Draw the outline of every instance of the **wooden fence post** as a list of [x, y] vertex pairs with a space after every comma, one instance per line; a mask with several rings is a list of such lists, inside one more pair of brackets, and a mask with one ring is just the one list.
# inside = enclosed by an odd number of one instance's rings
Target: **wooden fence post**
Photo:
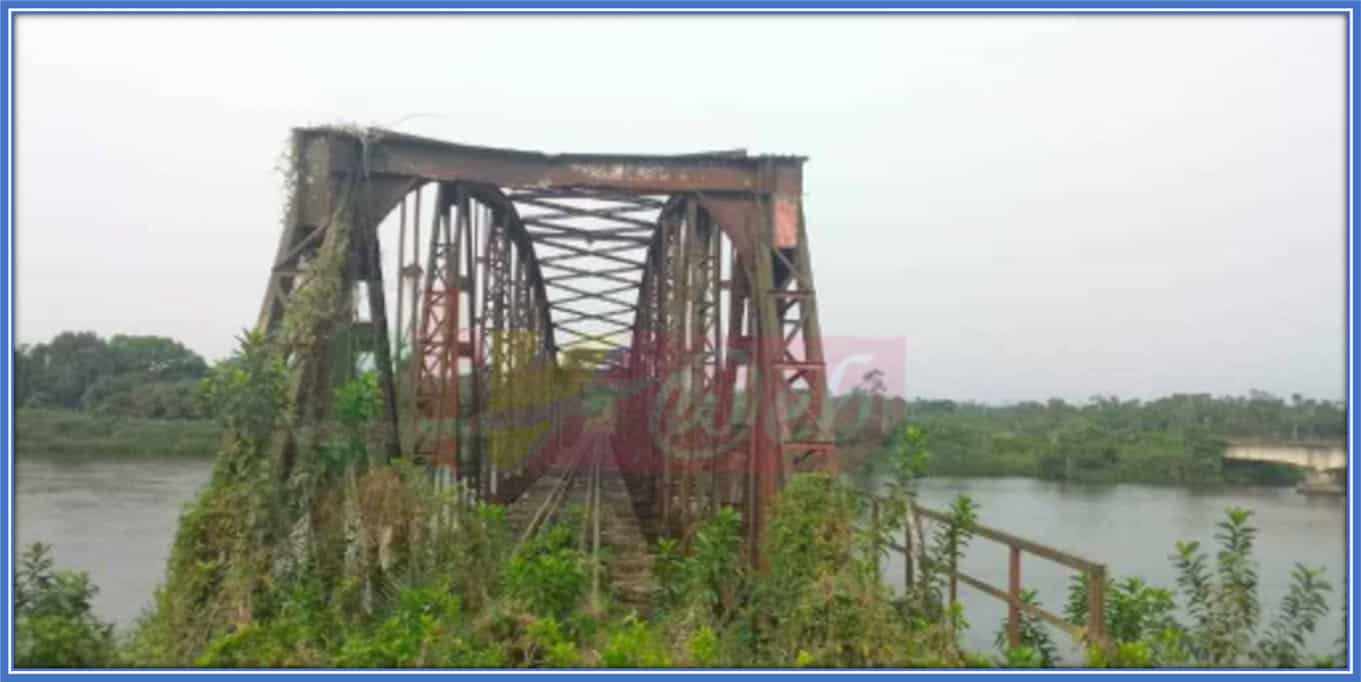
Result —
[[957, 601], [958, 574], [957, 553], [953, 553], [951, 559], [949, 581], [949, 604], [953, 607]]
[[1091, 643], [1104, 644], [1105, 635], [1104, 630], [1105, 584], [1105, 566], [1099, 566], [1088, 573], [1088, 635]]
[[[912, 515], [912, 520], [915, 524], [918, 536], [922, 541], [922, 551], [925, 552], [926, 546], [926, 539], [922, 522], [922, 517], [920, 512], [920, 508], [916, 505], [915, 501], [910, 503]], [[911, 532], [911, 528], [906, 531], [910, 539]], [[928, 558], [924, 556], [924, 561]]]
[[907, 592], [911, 591], [914, 581], [913, 537], [912, 532], [911, 519], [904, 519], [904, 585]]
[[871, 496], [871, 524], [873, 560], [875, 569], [876, 577], [881, 576], [880, 553], [880, 508], [878, 496]]
[[1011, 544], [1010, 549], [1008, 598], [1008, 610], [1007, 633], [1009, 647], [1014, 648], [1021, 646], [1020, 631], [1021, 601], [1021, 549], [1017, 546]]

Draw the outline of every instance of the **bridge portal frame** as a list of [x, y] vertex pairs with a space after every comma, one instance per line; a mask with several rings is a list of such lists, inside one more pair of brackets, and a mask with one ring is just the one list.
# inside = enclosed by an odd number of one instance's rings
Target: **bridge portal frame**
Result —
[[[353, 366], [352, 356], [339, 361], [327, 341], [352, 318], [356, 283], [367, 285], [370, 344], [385, 405], [383, 425], [385, 449], [391, 457], [404, 451], [398, 400], [377, 227], [399, 205], [405, 218], [406, 197], [429, 183], [439, 187], [439, 213], [455, 205], [459, 221], [467, 221], [469, 197], [477, 198], [498, 234], [520, 254], [514, 285], [533, 310], [528, 323], [537, 331], [542, 358], [556, 364], [558, 347], [550, 297], [531, 235], [508, 195], [509, 190], [580, 191], [630, 196], [665, 195], [669, 198], [657, 221], [640, 283], [626, 377], [655, 387], [666, 373], [696, 371], [699, 355], [710, 355], [713, 373], [683, 384], [717, 406], [707, 444], [716, 455], [697, 467], [693, 457], [677, 462], [655, 432], [657, 421], [642, 410], [662, 407], [665, 395], [621, 408], [619, 431], [650, 442], [626, 457], [659, 508], [665, 528], [682, 533], [698, 512], [696, 476], [706, 466], [717, 491], [719, 470], [744, 478], [740, 493], [751, 553], [756, 554], [767, 506], [795, 468], [835, 468], [834, 447], [823, 416], [826, 376], [802, 196], [802, 156], [748, 156], [742, 151], [676, 155], [550, 154], [464, 145], [383, 130], [312, 127], [293, 131], [290, 196], [257, 327], [282, 338], [285, 357], [294, 370], [290, 396], [301, 421], [319, 420], [328, 414], [339, 363]], [[426, 385], [457, 386], [458, 359], [465, 356], [477, 367], [487, 359], [474, 330], [485, 330], [492, 311], [478, 311], [477, 287], [490, 254], [478, 254], [468, 224], [442, 225], [436, 220], [431, 231], [445, 231], [455, 252], [437, 264], [431, 251], [419, 331], [412, 324], [414, 354]], [[713, 308], [703, 321], [695, 304], [684, 309], [696, 318], [668, 332], [668, 299], [655, 294], [677, 280], [686, 282], [695, 301], [707, 296]], [[282, 430], [274, 443], [282, 477], [288, 477], [298, 447], [294, 430]], [[485, 465], [478, 460], [468, 471], [454, 473], [485, 495]], [[740, 373], [748, 396], [745, 426], [731, 415]], [[418, 408], [431, 419], [458, 418], [457, 387], [453, 407]], [[431, 454], [460, 451], [456, 427], [451, 442], [428, 447]], [[712, 276], [725, 254], [732, 265], [728, 281]], [[725, 329], [717, 313], [719, 296], [726, 296], [729, 318]], [[436, 271], [447, 272], [442, 296], [429, 283]], [[719, 253], [719, 231], [732, 246], [728, 254]], [[306, 298], [311, 312], [290, 314]], [[475, 416], [472, 449], [479, 448]], [[722, 496], [714, 492], [708, 502], [717, 506]], [[474, 391], [483, 390], [473, 370]], [[668, 239], [686, 247], [667, 249]], [[806, 402], [792, 415], [791, 404]]]

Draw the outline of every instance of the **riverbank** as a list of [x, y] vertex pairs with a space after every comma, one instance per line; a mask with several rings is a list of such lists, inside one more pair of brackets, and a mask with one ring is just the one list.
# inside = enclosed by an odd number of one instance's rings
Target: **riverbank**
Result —
[[[934, 478], [1027, 478], [1046, 481], [1098, 484], [1132, 483], [1136, 484], [1205, 486], [1237, 485], [1290, 487], [1300, 484], [1304, 477], [1303, 471], [1286, 465], [1267, 462], [1243, 462], [1222, 460], [1222, 449], [1198, 460], [1194, 455], [1178, 448], [1178, 444], [1163, 444], [1159, 449], [1127, 455], [1115, 452], [1096, 466], [1055, 466], [1047, 460], [1053, 457], [1041, 450], [995, 451], [987, 440], [980, 439], [975, 450], [970, 450], [958, 442], [937, 444], [928, 429], [928, 450], [931, 454], [926, 467], [926, 476]], [[889, 445], [881, 443], [850, 442], [839, 444], [842, 470], [872, 476], [886, 473], [890, 456]], [[1130, 450], [1138, 450], [1140, 442], [1135, 439]]]
[[1057, 400], [1001, 405], [922, 399], [907, 401], [865, 392], [835, 400], [835, 434], [843, 452], [842, 469], [849, 472], [882, 460], [894, 431], [907, 423], [925, 430], [930, 457], [926, 471], [931, 476], [993, 477], [1016, 476], [1068, 482], [1105, 483], [1295, 485], [1302, 481], [1302, 471], [1286, 465], [1224, 461], [1224, 455], [1229, 441], [1302, 442], [1320, 440], [1342, 442], [1346, 437], [1345, 405], [1337, 401], [1321, 401], [1294, 396], [1288, 401], [1255, 390], [1245, 397], [1178, 394], [1150, 401], [1128, 400], [1097, 396], [1080, 405]]
[[939, 460], [927, 466], [927, 475], [933, 477], [976, 478], [1031, 478], [1045, 481], [1090, 484], [1132, 484], [1204, 487], [1209, 486], [1258, 486], [1288, 488], [1298, 485], [1304, 478], [1304, 473], [1287, 465], [1265, 462], [1242, 462], [1223, 460], [1199, 472], [1177, 455], [1167, 455], [1150, 462], [1132, 462], [1094, 469], [1047, 469], [1038, 457], [1013, 456], [995, 457], [981, 457], [974, 459]]
[[79, 457], [117, 457], [140, 456], [175, 457], [206, 457], [217, 453], [222, 427], [209, 420], [166, 420], [100, 416], [78, 411], [61, 409], [20, 409], [15, 412], [14, 434], [16, 455], [55, 455]]

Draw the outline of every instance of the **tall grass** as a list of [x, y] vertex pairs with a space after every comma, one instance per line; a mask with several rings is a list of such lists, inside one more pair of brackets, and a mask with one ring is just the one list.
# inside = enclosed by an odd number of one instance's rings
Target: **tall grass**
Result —
[[45, 455], [100, 457], [145, 455], [152, 456], [211, 456], [218, 450], [222, 431], [218, 424], [207, 420], [162, 420], [99, 416], [71, 410], [26, 408], [16, 410], [14, 428], [16, 456]]

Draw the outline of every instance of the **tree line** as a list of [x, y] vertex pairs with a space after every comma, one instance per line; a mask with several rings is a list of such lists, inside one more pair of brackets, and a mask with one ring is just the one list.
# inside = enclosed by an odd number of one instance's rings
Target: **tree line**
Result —
[[[1242, 396], [1178, 394], [1147, 401], [1099, 394], [1080, 404], [1054, 399], [998, 406], [966, 401], [898, 398], [886, 395], [881, 372], [871, 371], [853, 394], [836, 397], [831, 404], [836, 432], [849, 468], [879, 459], [891, 434], [904, 423], [918, 425], [931, 432], [934, 454], [929, 473], [936, 475], [1017, 475], [1062, 480], [1192, 483], [1223, 482], [1288, 483], [1299, 473], [1281, 465], [1236, 463], [1226, 467], [1222, 455], [1228, 440], [1244, 439], [1282, 441], [1342, 441], [1346, 435], [1345, 402], [1291, 395], [1288, 399], [1257, 390]], [[115, 335], [106, 339], [90, 331], [66, 331], [45, 343], [19, 345], [14, 354], [14, 403], [21, 408], [61, 408], [109, 417], [185, 420], [206, 417], [195, 391], [210, 369], [202, 357], [172, 338], [150, 335]]]
[[60, 333], [47, 343], [21, 344], [15, 349], [13, 369], [15, 406], [22, 408], [62, 408], [109, 416], [163, 419], [195, 419], [203, 416], [194, 399], [195, 387], [208, 371], [208, 365], [202, 357], [179, 342], [166, 337], [149, 335], [115, 335], [107, 339], [89, 331]]
[[1322, 400], [1295, 394], [1287, 399], [1256, 389], [1243, 396], [1216, 396], [1208, 394], [1177, 394], [1149, 401], [1097, 395], [1080, 404], [1054, 399], [1003, 405], [924, 399], [904, 400], [883, 395], [870, 373], [859, 391], [836, 400], [838, 441], [852, 450], [861, 447], [863, 458], [873, 464], [893, 430], [903, 423], [920, 426], [932, 435], [931, 475], [1000, 475], [1033, 476], [1057, 480], [1204, 483], [1228, 482], [1289, 483], [1300, 475], [1288, 467], [1261, 463], [1224, 463], [1223, 452], [1233, 440], [1343, 442], [1346, 437], [1346, 407], [1343, 401]]

